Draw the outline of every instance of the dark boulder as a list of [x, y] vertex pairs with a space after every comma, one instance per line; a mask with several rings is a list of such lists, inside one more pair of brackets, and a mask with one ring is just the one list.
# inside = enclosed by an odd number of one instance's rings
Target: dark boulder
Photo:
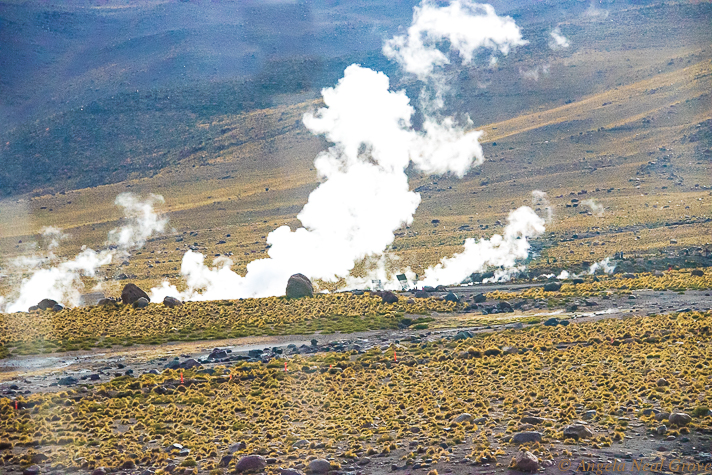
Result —
[[700, 277], [704, 276], [704, 271], [699, 269], [695, 269], [691, 271], [691, 275]]
[[249, 455], [241, 458], [237, 463], [235, 467], [235, 472], [241, 473], [244, 472], [258, 472], [264, 470], [266, 463], [266, 459], [259, 455]]
[[183, 302], [176, 298], [168, 296], [166, 296], [163, 301], [163, 303], [166, 307], [171, 308], [177, 307], [183, 305]]
[[477, 303], [482, 303], [486, 301], [486, 297], [485, 294], [481, 293], [474, 295], [474, 302]]
[[414, 293], [414, 297], [417, 298], [427, 298], [429, 297], [428, 292], [427, 292], [424, 290], [419, 290]]
[[443, 285], [438, 285], [435, 289], [436, 291], [441, 292], [446, 292], [448, 291], [446, 287]]
[[59, 303], [51, 299], [44, 299], [38, 303], [37, 307], [42, 310], [53, 309], [55, 305]]
[[124, 304], [133, 304], [141, 298], [145, 298], [150, 303], [150, 297], [141, 289], [133, 283], [125, 284], [121, 294], [121, 299]]
[[53, 311], [58, 312], [63, 310], [64, 308], [61, 304], [57, 304], [52, 307], [52, 309]]
[[313, 286], [309, 278], [308, 278], [302, 274], [294, 274], [289, 278], [286, 289], [286, 297], [291, 299], [296, 298], [309, 297], [313, 297], [314, 292], [313, 290]]
[[453, 292], [449, 292], [444, 298], [445, 301], [454, 302], [456, 303], [460, 301], [459, 297], [455, 294]]
[[560, 324], [560, 322], [557, 318], [553, 317], [544, 322], [543, 325], [548, 326], [556, 326]]
[[391, 304], [399, 302], [398, 301], [398, 296], [392, 292], [390, 291], [380, 291], [375, 293], [382, 298], [382, 302], [385, 303]]
[[544, 291], [548, 291], [552, 292], [555, 291], [559, 291], [561, 287], [561, 283], [557, 282], [550, 282], [544, 285]]
[[431, 286], [424, 286], [423, 289], [426, 292], [435, 292], [436, 290], [436, 288]]
[[103, 298], [98, 301], [96, 305], [99, 306], [105, 306], [114, 307], [118, 304], [117, 303], [116, 301], [108, 298]]
[[584, 283], [584, 279], [580, 278], [574, 278], [573, 280], [572, 278], [572, 283], [576, 285], [577, 284], [582, 284]]
[[509, 302], [505, 301], [502, 301], [498, 302], [497, 307], [500, 311], [501, 312], [512, 312], [514, 311], [512, 306]]
[[138, 299], [132, 304], [134, 308], [144, 308], [148, 306], [149, 305], [149, 301], [146, 297], [142, 297]]

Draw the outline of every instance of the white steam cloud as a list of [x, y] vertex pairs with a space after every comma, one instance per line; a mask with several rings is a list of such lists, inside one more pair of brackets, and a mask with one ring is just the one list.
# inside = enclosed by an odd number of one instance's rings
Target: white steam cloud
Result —
[[602, 217], [604, 215], [605, 207], [597, 202], [593, 199], [589, 199], [587, 200], [581, 201], [581, 204], [589, 207], [592, 213], [598, 217]]
[[558, 49], [568, 48], [570, 45], [569, 41], [561, 32], [560, 28], [556, 26], [550, 33], [551, 37], [549, 43], [549, 47], [554, 50], [560, 50]]
[[528, 256], [530, 247], [529, 239], [543, 233], [545, 229], [545, 220], [539, 216], [529, 207], [524, 206], [510, 212], [507, 225], [504, 230], [502, 235], [494, 235], [489, 240], [470, 238], [465, 241], [463, 252], [448, 258], [443, 258], [440, 263], [426, 270], [422, 284], [432, 286], [453, 284], [462, 281], [473, 273], [485, 270], [488, 266], [501, 267], [497, 280], [508, 280], [512, 273], [520, 271], [521, 267], [516, 265], [518, 260], [524, 259]]
[[420, 79], [424, 81], [432, 76], [435, 69], [450, 63], [448, 56], [438, 48], [445, 39], [450, 42], [450, 52], [458, 52], [464, 66], [472, 62], [475, 51], [481, 48], [487, 48], [506, 55], [512, 47], [526, 44], [521, 35], [521, 31], [512, 18], [497, 16], [493, 7], [487, 4], [479, 4], [469, 0], [455, 0], [445, 7], [439, 7], [435, 1], [425, 0], [414, 9], [413, 21], [406, 34], [397, 36], [386, 42], [383, 49], [385, 56], [396, 61], [402, 65], [405, 71], [414, 74]]
[[616, 265], [615, 263], [611, 263], [611, 258], [607, 257], [601, 261], [592, 264], [590, 268], [588, 274], [592, 275], [599, 271], [607, 274], [611, 274], [614, 272]]
[[532, 203], [536, 210], [543, 208], [546, 214], [546, 222], [549, 223], [553, 220], [553, 209], [547, 197], [547, 193], [540, 190], [534, 190], [532, 193]]
[[348, 277], [356, 262], [366, 258], [378, 258], [394, 239], [394, 231], [405, 224], [410, 224], [421, 199], [419, 194], [409, 190], [405, 169], [412, 163], [416, 169], [428, 174], [451, 173], [460, 177], [484, 159], [479, 141], [482, 131], [466, 130], [471, 124], [458, 125], [452, 117], [439, 118], [443, 83], [438, 78], [450, 58], [438, 48], [448, 39], [450, 51], [457, 52], [463, 64], [471, 63], [476, 48], [488, 48], [506, 55], [513, 46], [524, 44], [519, 29], [511, 18], [497, 16], [490, 5], [479, 5], [467, 0], [455, 0], [443, 8], [429, 0], [425, 0], [414, 11], [413, 23], [406, 34], [385, 43], [384, 54], [398, 62], [406, 72], [414, 73], [430, 90], [420, 98], [433, 93], [438, 100], [421, 105], [425, 116], [421, 130], [412, 128], [411, 119], [415, 111], [404, 91], [391, 91], [387, 75], [354, 64], [348, 67], [336, 86], [322, 90], [325, 107], [304, 117], [303, 122], [312, 133], [325, 136], [334, 145], [316, 157], [315, 166], [319, 176], [325, 180], [311, 195], [298, 217], [304, 227], [293, 231], [284, 225], [268, 234], [269, 257], [248, 263], [246, 276], [241, 276], [230, 270], [232, 263], [229, 259], [215, 259], [211, 268], [200, 253], [187, 252], [180, 268], [188, 287], [184, 293], [167, 282], [151, 291], [152, 300], [170, 295], [189, 300], [199, 300], [283, 295], [288, 277], [296, 273], [331, 282]]
[[130, 193], [123, 193], [117, 197], [115, 203], [124, 208], [126, 224], [111, 231], [107, 242], [111, 248], [97, 252], [91, 249], [84, 249], [71, 260], [62, 261], [52, 252], [66, 235], [56, 228], [43, 228], [42, 237], [50, 241], [46, 244], [47, 254], [42, 256], [26, 256], [17, 259], [12, 263], [18, 273], [32, 273], [28, 278], [23, 279], [17, 297], [0, 297], [0, 311], [14, 312], [27, 310], [44, 298], [52, 299], [66, 306], [75, 306], [80, 304], [81, 291], [84, 287], [81, 277], [95, 277], [100, 268], [110, 263], [115, 255], [120, 254], [142, 247], [150, 236], [163, 231], [168, 219], [158, 216], [153, 207], [155, 203], [163, 202], [163, 197], [152, 195], [143, 202]]

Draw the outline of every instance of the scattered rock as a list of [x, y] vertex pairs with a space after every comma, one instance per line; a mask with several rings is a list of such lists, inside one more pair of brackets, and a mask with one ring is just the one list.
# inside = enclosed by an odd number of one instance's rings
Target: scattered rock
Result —
[[227, 353], [224, 349], [218, 348], [214, 348], [210, 354], [208, 355], [208, 359], [220, 359], [227, 358], [228, 354]]
[[57, 312], [61, 311], [65, 308], [62, 305], [58, 304], [57, 304], [52, 307], [52, 310], [55, 312]]
[[132, 306], [135, 308], [146, 308], [149, 304], [149, 300], [146, 298], [142, 297], [133, 302]]
[[98, 301], [96, 305], [99, 306], [106, 306], [115, 307], [117, 304], [117, 302], [111, 299], [105, 298], [103, 298]]
[[544, 419], [539, 417], [530, 416], [526, 416], [521, 418], [521, 422], [524, 423], [536, 425], [540, 424], [544, 422]]
[[473, 420], [473, 416], [471, 414], [467, 413], [463, 413], [459, 415], [454, 419], [454, 422], [458, 423], [469, 422]]
[[656, 384], [660, 387], [664, 386], [668, 386], [669, 385], [668, 381], [664, 378], [659, 378], [661, 379], [658, 379]]
[[163, 301], [163, 303], [166, 307], [171, 308], [177, 307], [183, 305], [182, 301], [176, 298], [168, 296], [166, 296]]
[[185, 369], [189, 369], [200, 366], [200, 363], [196, 360], [193, 358], [191, 358], [184, 361], [180, 364], [180, 367]]
[[665, 412], [661, 412], [657, 414], [656, 413], [655, 419], [659, 421], [661, 421], [669, 418], [670, 414], [671, 413]]
[[583, 414], [583, 418], [586, 419], [592, 419], [596, 416], [597, 412], [596, 410], [588, 410]]
[[667, 431], [667, 427], [664, 425], [662, 425], [656, 428], [656, 434], [660, 436], [664, 435]]
[[414, 297], [417, 298], [427, 298], [429, 297], [428, 292], [427, 292], [424, 290], [419, 290], [414, 293]]
[[398, 299], [397, 295], [390, 291], [381, 291], [376, 293], [382, 298], [382, 302], [390, 304], [397, 303]]
[[291, 445], [294, 447], [300, 448], [301, 447], [305, 447], [309, 445], [309, 441], [308, 441], [305, 439], [301, 439], [296, 441]]
[[36, 475], [40, 474], [40, 467], [37, 465], [33, 465], [23, 470], [23, 475]]
[[307, 472], [312, 473], [320, 474], [329, 472], [331, 470], [331, 466], [330, 462], [324, 459], [314, 459], [308, 464]]
[[506, 346], [502, 347], [502, 352], [506, 354], [517, 354], [519, 351], [517, 347], [511, 346]]
[[460, 301], [459, 297], [455, 294], [453, 292], [449, 292], [444, 298], [445, 301], [454, 302], [456, 303]]
[[539, 463], [538, 459], [535, 455], [528, 451], [520, 451], [515, 458], [515, 462], [513, 467], [517, 470], [528, 472], [532, 472], [537, 471], [539, 467]]
[[218, 464], [218, 467], [228, 467], [234, 456], [230, 455], [225, 455], [223, 456], [222, 456]]
[[228, 448], [228, 452], [229, 454], [233, 454], [238, 451], [243, 450], [246, 448], [246, 443], [243, 441], [233, 444]]
[[583, 284], [584, 283], [584, 279], [580, 278], [574, 278], [573, 280], [572, 278], [572, 283], [575, 285], [579, 284]]
[[512, 312], [514, 311], [512, 306], [509, 302], [505, 301], [501, 301], [497, 303], [497, 308], [502, 312]]
[[675, 424], [679, 426], [684, 426], [691, 422], [691, 416], [685, 413], [671, 413], [668, 418], [668, 419], [671, 424]]
[[107, 472], [105, 468], [104, 467], [100, 467], [95, 469], [91, 472], [91, 475], [106, 475]]
[[301, 471], [295, 468], [286, 468], [288, 469], [283, 469], [279, 472], [280, 474], [281, 475], [305, 475]]
[[309, 297], [313, 297], [313, 286], [309, 278], [308, 278], [302, 274], [294, 274], [289, 278], [286, 289], [286, 297], [291, 299], [296, 298]]
[[561, 287], [561, 283], [555, 282], [550, 282], [544, 285], [544, 291], [551, 292], [555, 291], [559, 291]]
[[560, 322], [557, 318], [553, 317], [544, 322], [543, 325], [548, 326], [556, 326], [560, 324]]
[[699, 269], [695, 269], [691, 271], [691, 275], [694, 276], [700, 277], [704, 276], [704, 271]]
[[67, 376], [67, 377], [60, 378], [58, 382], [58, 385], [63, 386], [72, 386], [77, 384], [78, 380], [75, 378], [71, 376]]
[[37, 307], [41, 310], [53, 309], [54, 306], [58, 304], [59, 303], [51, 299], [42, 299], [37, 305]]
[[249, 456], [242, 457], [237, 463], [235, 467], [235, 471], [239, 473], [244, 472], [255, 471], [255, 472], [264, 470], [266, 466], [266, 459], [259, 455], [247, 455]]
[[486, 301], [486, 297], [485, 294], [481, 293], [480, 293], [474, 296], [474, 302], [477, 303], [482, 303]]
[[631, 279], [635, 278], [635, 274], [631, 273], [624, 273], [622, 276], [622, 277], [627, 279]]
[[473, 335], [470, 331], [462, 330], [464, 331], [460, 331], [452, 338], [455, 340], [462, 340], [470, 338], [474, 337], [473, 336]]
[[581, 424], [573, 424], [564, 428], [563, 434], [565, 438], [572, 438], [577, 440], [582, 439], [587, 439], [593, 437], [593, 432], [585, 426]]
[[141, 289], [133, 283], [125, 284], [121, 294], [121, 299], [124, 304], [133, 304], [141, 298], [145, 298], [150, 303], [150, 297]]
[[513, 435], [511, 439], [511, 443], [519, 445], [526, 443], [537, 442], [541, 442], [542, 438], [542, 434], [540, 432], [530, 431], [520, 432]]

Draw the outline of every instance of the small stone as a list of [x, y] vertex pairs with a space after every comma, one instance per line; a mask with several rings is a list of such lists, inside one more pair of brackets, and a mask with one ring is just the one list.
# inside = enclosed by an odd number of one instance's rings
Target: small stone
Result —
[[33, 465], [23, 470], [23, 475], [36, 475], [40, 474], [40, 467], [37, 465]]
[[537, 425], [540, 424], [544, 422], [544, 419], [539, 417], [529, 416], [528, 416], [520, 418], [522, 423]]
[[473, 416], [471, 414], [467, 413], [463, 413], [459, 415], [454, 419], [454, 422], [459, 423], [468, 422], [472, 420], [473, 420]]
[[314, 459], [308, 464], [307, 472], [312, 473], [320, 474], [329, 472], [331, 470], [331, 466], [330, 462], [324, 459]]
[[660, 387], [664, 386], [668, 386], [669, 385], [668, 381], [664, 378], [659, 378], [661, 379], [658, 379], [656, 384]]
[[91, 472], [91, 475], [106, 475], [106, 470], [104, 467], [100, 467], [95, 469]]
[[229, 454], [233, 454], [238, 451], [243, 450], [246, 448], [246, 443], [242, 441], [237, 443], [233, 444], [228, 448], [228, 452]]
[[195, 367], [200, 366], [200, 363], [196, 360], [192, 358], [186, 360], [180, 364], [180, 367], [186, 369], [190, 369]]
[[596, 416], [597, 412], [596, 410], [588, 410], [590, 411], [586, 411], [583, 415], [583, 418], [589, 420], [589, 419], [593, 419]]
[[548, 326], [555, 326], [559, 325], [560, 322], [557, 318], [553, 317], [551, 318], [546, 320], [543, 324], [543, 325]]
[[302, 440], [298, 440], [293, 443], [292, 446], [295, 447], [299, 448], [300, 447], [304, 447], [309, 445], [309, 441], [308, 441], [305, 439], [300, 439]]
[[542, 438], [542, 434], [540, 432], [530, 431], [521, 432], [517, 433], [512, 436], [511, 443], [519, 445], [526, 443], [535, 442], [541, 442]]
[[670, 414], [671, 413], [665, 412], [661, 412], [657, 414], [656, 413], [655, 419], [659, 421], [661, 421], [669, 418]]
[[138, 299], [132, 304], [134, 308], [145, 308], [149, 305], [149, 301], [144, 297], [142, 297]]
[[171, 308], [178, 307], [183, 305], [182, 301], [176, 298], [168, 296], [166, 296], [163, 301], [163, 303], [166, 307]]
[[249, 455], [241, 458], [238, 462], [235, 467], [235, 472], [261, 471], [266, 467], [266, 459], [259, 455]]
[[67, 377], [60, 378], [58, 382], [58, 385], [63, 386], [70, 386], [75, 385], [79, 382], [78, 381], [77, 379], [71, 376], [67, 376]]
[[279, 472], [280, 474], [281, 475], [304, 475], [303, 472], [295, 468], [286, 468], [288, 469], [283, 469]]
[[671, 413], [668, 418], [671, 424], [675, 424], [679, 426], [684, 426], [691, 422], [691, 416], [685, 413]]
[[664, 435], [667, 431], [667, 427], [664, 425], [662, 425], [656, 428], [656, 434], [660, 436]]
[[539, 463], [538, 459], [535, 455], [530, 452], [526, 451], [520, 451], [515, 458], [514, 468], [518, 470], [528, 472], [533, 472], [539, 469]]
[[594, 434], [586, 426], [579, 424], [573, 424], [564, 428], [563, 434], [565, 438], [582, 439], [587, 439], [593, 437]]
[[230, 463], [232, 461], [233, 457], [232, 455], [224, 455], [220, 460], [219, 464], [218, 462], [218, 467], [227, 467]]

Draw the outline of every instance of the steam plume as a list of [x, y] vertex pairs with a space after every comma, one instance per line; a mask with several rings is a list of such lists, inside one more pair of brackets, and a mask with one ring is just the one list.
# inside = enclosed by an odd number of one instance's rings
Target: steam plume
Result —
[[489, 266], [502, 267], [496, 280], [507, 280], [512, 273], [519, 271], [520, 267], [516, 266], [517, 261], [527, 257], [530, 246], [528, 239], [539, 235], [545, 231], [544, 219], [537, 215], [531, 208], [524, 206], [510, 212], [507, 225], [502, 235], [494, 235], [489, 240], [470, 238], [465, 241], [464, 251], [451, 257], [442, 259], [440, 263], [426, 270], [423, 285], [437, 286], [441, 284], [446, 285], [460, 282], [473, 273], [482, 271]]
[[98, 252], [91, 249], [84, 249], [71, 260], [61, 261], [53, 252], [60, 240], [67, 237], [58, 228], [44, 228], [41, 235], [50, 242], [45, 246], [47, 251], [45, 255], [20, 257], [14, 261], [13, 265], [18, 272], [31, 272], [30, 276], [22, 281], [18, 295], [11, 303], [7, 297], [0, 297], [0, 309], [9, 312], [26, 311], [42, 299], [49, 298], [68, 306], [77, 306], [80, 302], [81, 291], [83, 288], [82, 277], [95, 277], [100, 268], [110, 263], [117, 253], [124, 254], [129, 251], [142, 247], [152, 234], [163, 231], [168, 220], [157, 215], [153, 208], [154, 204], [164, 201], [161, 196], [152, 195], [143, 202], [131, 194], [125, 193], [117, 196], [115, 203], [124, 208], [125, 218], [128, 222], [123, 226], [110, 231], [108, 242], [110, 248]]
[[591, 275], [595, 274], [599, 270], [607, 274], [611, 274], [615, 271], [616, 264], [611, 262], [610, 256], [600, 261], [592, 264], [590, 268], [588, 273]]
[[[479, 141], [482, 131], [468, 131], [451, 117], [435, 118], [442, 101], [428, 103], [421, 131], [415, 131], [411, 125], [411, 118], [415, 111], [404, 91], [391, 91], [388, 76], [355, 64], [348, 67], [336, 86], [321, 91], [326, 107], [304, 116], [303, 123], [313, 134], [325, 136], [334, 145], [315, 158], [315, 169], [324, 182], [310, 195], [307, 203], [297, 217], [304, 226], [293, 232], [286, 225], [273, 231], [267, 237], [269, 257], [248, 263], [245, 277], [230, 271], [232, 262], [226, 259], [213, 260], [213, 267], [206, 265], [202, 255], [190, 251], [184, 256], [181, 269], [188, 288], [183, 294], [167, 282], [152, 290], [152, 298], [159, 299], [166, 295], [180, 296], [187, 300], [272, 296], [283, 295], [288, 277], [297, 272], [329, 282], [348, 277], [356, 262], [370, 256], [379, 256], [394, 239], [394, 231], [404, 224], [411, 224], [421, 196], [409, 190], [405, 169], [412, 163], [416, 169], [428, 174], [451, 173], [459, 177], [484, 160]], [[490, 5], [479, 5], [467, 0], [454, 0], [448, 6], [440, 7], [430, 0], [425, 0], [414, 11], [413, 23], [406, 34], [389, 40], [384, 47], [384, 53], [399, 63], [406, 72], [413, 73], [440, 98], [442, 83], [436, 79], [450, 59], [437, 47], [445, 39], [449, 40], [450, 50], [457, 52], [464, 64], [470, 63], [477, 48], [488, 48], [506, 55], [513, 46], [524, 44], [519, 29], [511, 18], [497, 16]]]
[[598, 217], [602, 217], [604, 213], [605, 207], [602, 205], [598, 203], [593, 199], [589, 199], [581, 202], [582, 205], [588, 206], [592, 210], [590, 211]]
[[569, 48], [570, 44], [568, 40], [561, 32], [560, 28], [556, 26], [550, 33], [551, 38], [549, 42], [549, 47], [554, 50], [565, 48]]

